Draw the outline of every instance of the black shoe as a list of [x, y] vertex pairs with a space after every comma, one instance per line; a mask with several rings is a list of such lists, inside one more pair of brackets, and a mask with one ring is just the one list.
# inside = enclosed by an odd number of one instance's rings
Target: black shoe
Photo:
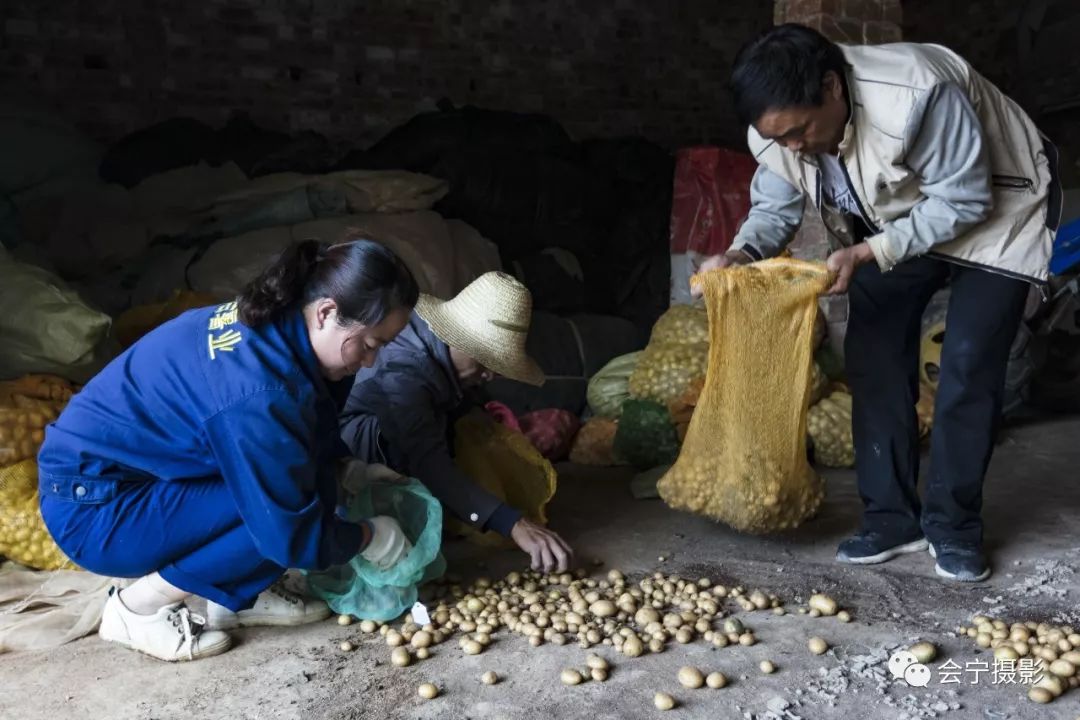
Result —
[[885, 562], [894, 558], [898, 555], [926, 550], [928, 546], [927, 540], [920, 536], [914, 539], [899, 539], [876, 532], [861, 532], [840, 543], [835, 557], [838, 562], [850, 564], [876, 564]]
[[937, 560], [935, 569], [936, 574], [944, 578], [961, 582], [980, 582], [986, 580], [992, 574], [987, 559], [980, 546], [974, 544], [946, 542], [928, 546], [930, 555]]

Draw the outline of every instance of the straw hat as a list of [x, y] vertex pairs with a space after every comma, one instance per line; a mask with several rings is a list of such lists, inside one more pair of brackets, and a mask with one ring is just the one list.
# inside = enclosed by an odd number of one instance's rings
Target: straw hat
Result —
[[513, 277], [501, 272], [489, 272], [480, 276], [447, 302], [422, 293], [415, 309], [441, 341], [471, 357], [490, 370], [507, 378], [538, 386], [545, 382], [544, 372], [526, 353], [525, 347], [531, 318], [532, 300], [529, 290]]

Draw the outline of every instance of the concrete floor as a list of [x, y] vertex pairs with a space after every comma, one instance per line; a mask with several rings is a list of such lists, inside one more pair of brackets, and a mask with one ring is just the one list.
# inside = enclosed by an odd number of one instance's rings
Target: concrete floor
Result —
[[[828, 501], [819, 517], [800, 530], [781, 537], [750, 538], [698, 518], [669, 510], [659, 501], [635, 501], [628, 495], [626, 471], [563, 467], [551, 521], [586, 558], [598, 558], [635, 576], [656, 570], [770, 590], [794, 605], [814, 588], [828, 591], [855, 614], [850, 626], [828, 619], [734, 612], [758, 632], [758, 646], [715, 650], [700, 642], [630, 661], [604, 648], [614, 667], [610, 681], [565, 688], [557, 678], [562, 667], [582, 667], [585, 653], [575, 646], [530, 648], [520, 637], [503, 634], [480, 656], [464, 657], [453, 640], [435, 649], [432, 658], [403, 670], [390, 668], [388, 647], [331, 621], [293, 630], [258, 629], [237, 633], [238, 645], [224, 656], [173, 667], [88, 638], [52, 652], [0, 655], [0, 718], [99, 718], [148, 720], [152, 718], [307, 718], [349, 720], [356, 718], [653, 718], [652, 693], [667, 690], [680, 702], [675, 718], [865, 718], [942, 717], [951, 720], [1023, 718], [1075, 718], [1080, 715], [1080, 691], [1068, 693], [1047, 707], [1030, 704], [1020, 686], [992, 685], [986, 675], [979, 684], [941, 685], [915, 689], [881, 677], [886, 649], [921, 637], [940, 643], [942, 655], [962, 665], [990, 657], [949, 632], [973, 614], [995, 608], [1008, 620], [1068, 618], [1080, 628], [1080, 482], [1080, 418], [1010, 429], [1004, 436], [991, 469], [986, 492], [988, 540], [997, 573], [987, 584], [962, 587], [937, 580], [928, 555], [909, 556], [875, 568], [851, 569], [832, 562], [835, 545], [856, 523], [859, 504], [851, 472], [828, 473]], [[447, 549], [454, 573], [497, 575], [519, 567], [523, 556], [453, 543]], [[676, 683], [676, 669], [685, 664], [725, 672], [733, 682], [723, 690], [684, 690]], [[835, 648], [820, 658], [806, 652], [806, 638], [823, 635]], [[432, 702], [418, 700], [415, 689], [423, 681], [437, 682], [444, 694]], [[506, 678], [493, 688], [479, 684], [479, 676], [492, 668]], [[762, 676], [756, 664], [767, 657], [780, 666], [776, 675]], [[360, 642], [360, 650], [344, 655], [336, 647], [346, 637]]]

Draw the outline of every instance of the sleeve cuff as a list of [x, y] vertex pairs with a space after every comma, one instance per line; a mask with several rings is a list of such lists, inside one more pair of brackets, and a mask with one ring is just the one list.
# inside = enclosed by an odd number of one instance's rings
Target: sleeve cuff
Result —
[[732, 246], [733, 250], [741, 252], [749, 257], [754, 262], [758, 262], [764, 259], [763, 254], [756, 248], [748, 244], [743, 244], [739, 246]]
[[895, 258], [889, 251], [890, 240], [885, 232], [882, 232], [869, 237], [864, 240], [871, 250], [879, 267], [882, 272], [888, 272], [899, 262], [899, 258]]
[[506, 504], [504, 502], [495, 508], [485, 524], [484, 529], [494, 531], [505, 537], [510, 537], [513, 528], [522, 517], [520, 512]]
[[342, 565], [348, 562], [360, 552], [370, 540], [372, 533], [370, 525], [365, 521], [354, 523], [335, 518], [328, 530], [323, 542], [323, 555], [326, 566]]

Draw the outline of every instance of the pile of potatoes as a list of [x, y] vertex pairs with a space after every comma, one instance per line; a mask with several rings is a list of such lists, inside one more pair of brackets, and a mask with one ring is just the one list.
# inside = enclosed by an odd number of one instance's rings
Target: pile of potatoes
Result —
[[852, 396], [846, 392], [838, 391], [825, 398], [809, 409], [807, 417], [807, 431], [813, 443], [815, 460], [820, 464], [829, 467], [852, 467], [854, 463], [854, 451], [852, 431]]
[[1042, 660], [1042, 677], [1028, 689], [1028, 698], [1034, 702], [1042, 704], [1051, 702], [1070, 690], [1076, 689], [1080, 684], [1080, 634], [1073, 626], [1058, 626], [1031, 621], [1008, 624], [1003, 620], [981, 615], [972, 618], [972, 625], [958, 628], [958, 634], [972, 638], [978, 647], [992, 649], [996, 661], [1015, 662], [1019, 665], [1021, 657]]
[[[692, 580], [657, 572], [634, 583], [618, 570], [611, 570], [601, 579], [589, 578], [583, 568], [573, 573], [544, 575], [533, 572], [513, 572], [497, 582], [483, 576], [465, 588], [453, 577], [437, 584], [427, 601], [430, 622], [420, 626], [410, 613], [398, 627], [366, 620], [359, 623], [362, 633], [380, 633], [391, 650], [391, 665], [402, 668], [429, 657], [432, 649], [456, 637], [462, 655], [483, 655], [501, 630], [521, 636], [533, 646], [575, 644], [583, 650], [606, 648], [630, 659], [665, 651], [670, 645], [702, 641], [718, 648], [755, 646], [757, 635], [738, 618], [728, 616], [727, 603], [733, 603], [747, 611], [785, 612], [781, 598], [761, 590], [715, 585], [707, 578]], [[559, 678], [566, 685], [606, 681], [613, 670], [612, 662], [593, 651], [585, 659], [585, 668], [563, 668]], [[814, 595], [802, 613], [817, 617], [826, 614], [837, 614], [838, 604], [826, 595]], [[710, 688], [723, 688], [728, 680], [719, 672], [700, 678]], [[684, 687], [702, 687], [686, 668], [678, 677]], [[811, 638], [809, 652], [820, 654], [828, 647], [823, 639]], [[438, 695], [437, 687], [427, 682], [418, 693], [427, 699]], [[481, 677], [482, 684], [493, 685], [500, 681], [499, 675], [490, 670]], [[349, 652], [357, 646], [348, 640], [341, 645], [342, 651]], [[339, 616], [340, 625], [352, 625], [352, 617]]]
[[0, 383], [0, 554], [18, 563], [42, 570], [49, 570], [74, 567], [55, 545], [41, 517], [38, 500], [38, 479], [36, 456], [43, 440], [46, 425], [56, 419], [74, 392], [72, 386], [60, 378], [42, 375], [25, 377], [19, 380]]

